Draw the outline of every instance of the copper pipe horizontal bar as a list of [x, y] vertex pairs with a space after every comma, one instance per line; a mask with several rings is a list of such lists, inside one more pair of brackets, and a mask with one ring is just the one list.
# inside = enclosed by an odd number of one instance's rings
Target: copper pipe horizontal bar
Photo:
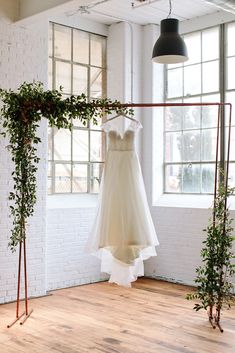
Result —
[[13, 326], [17, 321], [21, 319], [21, 316], [22, 318], [25, 314], [25, 312], [23, 312], [20, 316], [16, 317], [11, 323], [7, 325], [7, 328], [9, 328]]
[[[230, 103], [220, 103], [218, 102], [208, 103], [204, 102], [206, 103], [125, 103], [118, 105], [120, 104], [108, 104], [103, 107], [111, 107], [109, 108], [115, 107], [141, 107], [166, 107], [173, 106], [171, 107], [178, 106], [222, 106], [230, 106], [231, 108], [232, 104]], [[102, 107], [102, 105], [100, 104], [91, 104], [95, 107]], [[89, 103], [86, 104], [89, 105]]]
[[21, 322], [20, 321], [20, 325], [23, 325], [28, 318], [29, 318], [33, 311], [33, 309], [31, 309], [27, 315], [25, 313], [25, 316]]

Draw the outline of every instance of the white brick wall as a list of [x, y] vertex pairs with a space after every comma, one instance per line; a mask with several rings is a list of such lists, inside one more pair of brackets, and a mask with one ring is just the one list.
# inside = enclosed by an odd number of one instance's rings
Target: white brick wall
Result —
[[[82, 251], [88, 231], [94, 216], [95, 207], [93, 202], [93, 208], [83, 209], [65, 210], [57, 205], [54, 210], [50, 209], [47, 214], [46, 204], [47, 200], [46, 189], [47, 145], [47, 121], [42, 121], [39, 132], [42, 142], [37, 149], [41, 159], [37, 176], [38, 185], [37, 196], [37, 202], [34, 217], [29, 221], [27, 245], [28, 263], [29, 295], [34, 296], [44, 295], [47, 289], [52, 289], [91, 282], [104, 279], [99, 270], [99, 260], [88, 255], [84, 255]], [[48, 21], [44, 20], [26, 28], [0, 21], [0, 40], [2, 49], [0, 63], [0, 77], [1, 87], [15, 89], [23, 82], [42, 81], [47, 86], [48, 35]], [[12, 164], [10, 156], [5, 149], [7, 141], [0, 137], [0, 210], [1, 214], [0, 221], [0, 303], [15, 300], [16, 296], [18, 257], [18, 251], [12, 255], [7, 246], [9, 240], [11, 225], [11, 221], [8, 216], [9, 204], [7, 198], [12, 186], [11, 177]], [[95, 32], [95, 24], [87, 20], [87, 29]], [[106, 26], [98, 25], [98, 33], [106, 34]], [[81, 26], [85, 29], [86, 21], [82, 19]], [[61, 222], [61, 214], [67, 214]], [[46, 221], [49, 223], [46, 232]], [[67, 17], [65, 23], [69, 25]], [[55, 17], [54, 21], [59, 22]]]
[[195, 269], [200, 263], [200, 250], [206, 234], [201, 230], [207, 226], [207, 221], [210, 215], [210, 210], [197, 209], [164, 207], [156, 207], [152, 209], [152, 215], [156, 228], [160, 244], [160, 245], [157, 249], [158, 256], [147, 261], [145, 267], [145, 274], [150, 277], [161, 277], [170, 280], [190, 284], [194, 284], [195, 273]]
[[[46, 290], [93, 282], [105, 279], [100, 273], [99, 260], [84, 253], [84, 246], [94, 218], [96, 202], [73, 200], [73, 206], [66, 207], [63, 203], [46, 209], [46, 176], [47, 136], [46, 121], [40, 125], [40, 134], [43, 143], [39, 147], [39, 153], [41, 160], [37, 176], [38, 184], [38, 198], [35, 214], [29, 224], [28, 250], [29, 294], [33, 296], [45, 294]], [[202, 230], [206, 225], [209, 214], [209, 210], [192, 208], [178, 208], [169, 206], [163, 207], [150, 207], [160, 242], [158, 249], [158, 257], [146, 262], [145, 271], [148, 276], [158, 276], [185, 283], [192, 283], [195, 276], [194, 271], [200, 260], [200, 254], [201, 244], [204, 234]], [[1, 87], [8, 88], [16, 88], [24, 81], [40, 80], [47, 83], [47, 21], [27, 29], [8, 24], [0, 20], [0, 41], [1, 45], [0, 62], [0, 77]], [[10, 177], [12, 167], [10, 156], [5, 149], [7, 141], [0, 137], [0, 270], [0, 303], [15, 299], [17, 270], [17, 254], [12, 254], [7, 247], [11, 224], [8, 214], [8, 205], [7, 197], [12, 185]], [[135, 52], [134, 75], [134, 100], [150, 102], [153, 98], [162, 101], [161, 91], [162, 85], [162, 71], [160, 66], [153, 67], [151, 63], [151, 49], [157, 33], [155, 26], [136, 26], [134, 30], [134, 48]], [[125, 65], [130, 65], [130, 31], [127, 24], [119, 24], [111, 27], [108, 45], [109, 56], [108, 69], [108, 96], [124, 100], [130, 100], [130, 76], [123, 73], [128, 71]], [[152, 110], [148, 109], [142, 111], [144, 128], [141, 133], [142, 137], [139, 144], [142, 154], [142, 166], [150, 206], [152, 202], [152, 184], [159, 188], [162, 179], [152, 179], [153, 145]], [[95, 32], [96, 25], [89, 21], [87, 28]], [[122, 88], [118, 87], [115, 77], [119, 77]], [[123, 51], [119, 51], [115, 49], [118, 42]], [[82, 28], [86, 29], [86, 21], [82, 19]], [[99, 30], [105, 32], [104, 26], [98, 25]], [[145, 45], [141, 52], [141, 43], [142, 39]], [[157, 71], [157, 80], [155, 81], [154, 71]], [[141, 69], [141, 54], [143, 65]]]
[[85, 247], [87, 240], [95, 215], [95, 207], [88, 207], [86, 208], [49, 209], [48, 208], [47, 223], [47, 246], [46, 250], [47, 254], [47, 290], [60, 288], [103, 280], [107, 277], [100, 275], [100, 261], [96, 257], [86, 254]]
[[[28, 29], [9, 24], [1, 20], [0, 25], [0, 41], [1, 45], [0, 64], [0, 80], [2, 88], [10, 88], [15, 89], [24, 81], [31, 82], [34, 80], [39, 80], [45, 83], [47, 82], [47, 26], [34, 26]], [[45, 271], [45, 242], [46, 210], [45, 206], [46, 200], [46, 185], [45, 181], [46, 159], [46, 143], [47, 139], [45, 125], [43, 121], [39, 130], [39, 135], [42, 139], [43, 143], [39, 146], [39, 154], [42, 158], [37, 175], [38, 185], [38, 190], [37, 194], [38, 200], [36, 205], [35, 216], [30, 220], [28, 228], [28, 259], [29, 281], [29, 296], [36, 296], [44, 294], [46, 290]], [[11, 221], [8, 215], [9, 211], [8, 193], [12, 189], [11, 172], [13, 167], [10, 155], [5, 148], [7, 141], [0, 136], [0, 210], [1, 214], [0, 221], [0, 236], [0, 302], [15, 300], [17, 280], [18, 252], [12, 254], [7, 245], [9, 240], [11, 225]]]

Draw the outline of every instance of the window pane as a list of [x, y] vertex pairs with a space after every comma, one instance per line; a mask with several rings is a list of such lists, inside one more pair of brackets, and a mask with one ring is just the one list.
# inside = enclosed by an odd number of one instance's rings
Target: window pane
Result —
[[183, 133], [183, 153], [182, 157], [183, 161], [199, 161], [200, 159], [200, 131], [198, 130], [194, 130], [196, 131], [188, 131]]
[[86, 127], [84, 128], [88, 127], [88, 118], [85, 122], [85, 123], [82, 122], [79, 118], [79, 116], [77, 119], [73, 119], [73, 126], [76, 127], [84, 127], [82, 128]]
[[71, 192], [71, 164], [55, 164], [55, 192], [58, 193], [66, 193]]
[[94, 124], [93, 121], [94, 120], [90, 120], [89, 122], [90, 126], [91, 129], [96, 130], [101, 130], [101, 126], [105, 120], [100, 117], [96, 117], [97, 123], [98, 124]]
[[90, 169], [90, 189], [92, 193], [98, 193], [100, 189], [100, 187], [102, 175], [104, 164], [102, 163], [92, 163]]
[[201, 41], [200, 32], [196, 32], [196, 33], [189, 34], [184, 36], [185, 43], [187, 47], [189, 60], [185, 62], [186, 63], [183, 65], [187, 65], [201, 62]]
[[215, 61], [211, 62], [202, 64], [203, 82], [203, 93], [214, 92], [219, 90], [219, 63], [218, 61]]
[[90, 70], [90, 97], [93, 98], [102, 98], [103, 94], [102, 89], [102, 77], [103, 71], [102, 69], [92, 68]]
[[[232, 119], [231, 123], [234, 127], [235, 123], [235, 111], [234, 106], [235, 108], [235, 91], [231, 91], [233, 92], [227, 92], [226, 95], [226, 102], [231, 103], [232, 103], [233, 107], [232, 108]], [[226, 107], [226, 126], [230, 125], [229, 124], [229, 109], [230, 108]]]
[[169, 69], [171, 69], [181, 67], [184, 65], [181, 63], [177, 63], [175, 64], [166, 64], [167, 71]]
[[202, 192], [205, 193], [213, 193], [214, 189], [214, 185], [215, 169], [215, 165], [213, 164], [203, 164], [202, 167]]
[[49, 56], [51, 57], [53, 53], [53, 26], [50, 22], [49, 27], [49, 39], [48, 46], [49, 48], [48, 47]]
[[71, 160], [71, 132], [67, 129], [61, 129], [59, 130], [55, 129], [54, 132], [54, 159], [57, 160], [62, 160], [66, 161]]
[[73, 192], [82, 192], [84, 193], [88, 191], [87, 188], [87, 165], [80, 164], [77, 164], [73, 165], [73, 181], [72, 185], [73, 189]]
[[228, 58], [227, 61], [227, 89], [234, 89], [235, 87], [235, 59], [234, 57], [232, 58]]
[[52, 59], [49, 58], [48, 63], [48, 89], [52, 90], [53, 86], [52, 73]]
[[235, 187], [235, 163], [230, 163], [229, 168], [229, 179], [228, 183], [230, 185], [228, 186]]
[[52, 163], [49, 162], [48, 164], [47, 173], [47, 184], [48, 194], [51, 194], [52, 192]]
[[183, 78], [182, 72], [182, 68], [179, 68], [177, 69], [168, 70], [167, 73], [167, 94], [168, 98], [178, 97], [182, 96], [183, 92], [183, 87], [182, 76]]
[[[181, 107], [182, 113], [177, 108], [173, 112], [171, 108], [165, 108], [164, 120], [165, 142], [165, 161], [167, 165], [165, 171], [165, 189], [169, 192], [173, 192], [168, 184], [169, 174], [173, 172], [173, 166], [168, 164], [172, 162], [177, 163], [177, 167], [183, 170], [180, 172], [181, 182], [176, 192], [191, 193], [211, 193], [213, 190], [213, 183], [214, 173], [213, 164], [215, 157], [216, 138], [217, 132], [218, 106], [192, 106]], [[167, 101], [171, 102], [173, 98], [180, 100], [182, 99], [183, 103], [216, 102], [220, 102], [219, 85], [219, 25], [217, 27], [185, 35], [184, 39], [187, 46], [189, 56], [189, 60], [181, 66], [175, 65], [171, 66], [167, 65], [166, 77]]]
[[103, 132], [97, 131], [91, 131], [90, 134], [90, 160], [93, 161], [103, 161], [104, 159], [104, 151], [105, 137]]
[[193, 66], [185, 67], [184, 72], [184, 96], [191, 95], [193, 95], [201, 93], [201, 66], [199, 65], [191, 65]]
[[86, 129], [85, 131], [81, 130], [73, 130], [73, 160], [76, 161], [87, 161], [89, 160], [88, 149], [88, 132]]
[[[183, 129], [193, 129], [200, 128], [201, 111], [201, 107], [199, 106], [187, 106], [183, 108], [184, 115], [183, 120]], [[194, 98], [184, 99], [184, 103], [191, 103], [200, 102], [200, 97], [192, 97]]]
[[71, 29], [65, 26], [58, 25], [54, 25], [54, 38], [55, 42], [54, 47], [54, 53], [55, 57], [62, 59], [69, 60], [71, 60]]
[[86, 95], [88, 94], [88, 71], [87, 67], [82, 66], [78, 65], [73, 65], [73, 94], [75, 95], [79, 95], [83, 93]]
[[219, 28], [217, 27], [202, 31], [202, 61], [206, 61], [216, 59], [219, 57]]
[[[232, 127], [231, 129], [230, 146], [230, 158], [229, 156], [230, 161], [235, 161], [235, 127]], [[227, 152], [228, 140], [228, 136], [229, 128], [226, 128], [226, 148], [225, 153], [226, 157], [225, 157], [227, 160]]]
[[165, 158], [166, 162], [177, 162], [181, 161], [181, 149], [182, 151], [181, 142], [182, 136], [181, 132], [177, 132], [179, 133], [166, 133], [165, 136]]
[[227, 54], [228, 56], [232, 56], [235, 55], [235, 48], [234, 44], [235, 32], [235, 23], [231, 23], [227, 25]]
[[104, 38], [99, 36], [93, 35], [91, 35], [91, 65], [97, 66], [101, 66], [100, 67], [104, 66], [104, 56], [105, 40]]
[[[202, 109], [202, 128], [211, 127], [215, 127], [217, 126], [218, 118], [218, 106], [203, 106]], [[220, 102], [220, 98], [219, 94], [215, 94], [217, 95], [210, 95], [202, 96], [202, 102], [207, 103], [218, 102], [216, 103]]]
[[207, 129], [202, 131], [202, 155], [201, 157], [203, 161], [211, 161], [215, 160], [216, 154], [216, 145], [217, 129]]
[[[106, 38], [79, 30], [56, 24], [50, 24], [49, 31], [48, 89], [58, 89], [63, 88], [62, 92], [63, 100], [72, 95], [70, 94], [79, 95], [83, 93], [91, 100], [104, 97], [106, 93]], [[72, 132], [64, 129], [48, 129], [48, 160], [53, 162], [48, 171], [48, 182], [49, 192], [55, 193], [74, 192], [97, 192], [99, 187], [98, 184], [98, 171], [104, 160], [105, 146], [105, 142], [101, 130], [102, 119], [97, 118], [98, 124], [96, 125], [87, 119], [84, 124], [79, 118], [72, 120], [73, 126]], [[50, 185], [51, 178], [55, 178]]]
[[200, 167], [199, 165], [195, 165], [189, 164], [183, 166], [183, 188], [182, 188], [184, 193], [199, 193], [200, 191]]
[[168, 192], [179, 193], [181, 188], [181, 166], [179, 165], [167, 165], [165, 171], [165, 191]]
[[166, 107], [165, 110], [165, 129], [166, 131], [175, 130], [181, 130], [182, 128], [182, 124], [183, 108], [181, 107]]
[[63, 93], [71, 94], [71, 64], [62, 62], [56, 61], [56, 69], [55, 67], [56, 73], [56, 89], [59, 90], [60, 88], [61, 85], [63, 89]]
[[73, 59], [76, 63], [77, 62], [85, 64], [89, 64], [89, 34], [85, 32], [78, 30], [73, 29]]

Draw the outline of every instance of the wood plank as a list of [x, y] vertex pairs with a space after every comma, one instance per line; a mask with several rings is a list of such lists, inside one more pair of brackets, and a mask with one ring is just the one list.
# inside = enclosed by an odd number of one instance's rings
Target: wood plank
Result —
[[149, 279], [141, 278], [130, 288], [121, 287], [105, 282], [65, 289], [52, 292], [52, 296], [35, 299], [30, 301], [30, 307], [34, 308], [33, 314], [23, 326], [17, 324], [10, 329], [5, 328], [7, 324], [14, 318], [15, 303], [0, 306], [0, 353], [124, 353], [222, 353], [235, 353], [235, 306], [229, 311], [223, 311], [222, 324], [225, 331], [222, 335], [218, 329], [213, 330], [208, 322], [206, 314], [203, 310], [197, 313], [192, 310], [193, 302], [187, 302], [184, 296], [193, 289], [186, 286]]

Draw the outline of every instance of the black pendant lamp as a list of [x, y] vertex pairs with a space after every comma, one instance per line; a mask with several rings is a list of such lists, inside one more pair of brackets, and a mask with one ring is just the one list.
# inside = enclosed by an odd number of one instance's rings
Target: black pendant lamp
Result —
[[[162, 20], [160, 24], [161, 33], [160, 36], [154, 45], [152, 57], [153, 62], [165, 64], [172, 64], [184, 62], [189, 59], [188, 58], [187, 48], [182, 38], [179, 34], [179, 23], [178, 19], [172, 18], [167, 18]], [[168, 17], [171, 15], [171, 0], [170, 1], [170, 11]]]

